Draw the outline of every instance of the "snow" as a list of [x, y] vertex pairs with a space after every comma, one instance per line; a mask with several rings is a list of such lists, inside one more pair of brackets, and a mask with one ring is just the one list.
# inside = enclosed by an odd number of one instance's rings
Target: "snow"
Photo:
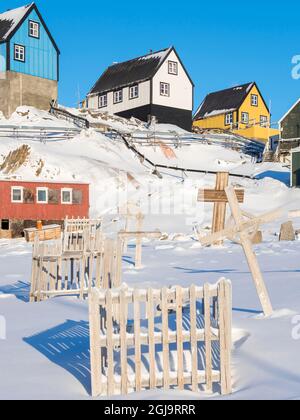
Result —
[[3, 37], [4, 40], [8, 39], [9, 36], [14, 30], [18, 24], [22, 19], [24, 17], [28, 10], [33, 4], [32, 2], [30, 5], [27, 5], [16, 9], [10, 10], [6, 12], [0, 14], [0, 21], [9, 21], [11, 22], [11, 26], [7, 32]]
[[[87, 182], [91, 184], [91, 217], [103, 215], [107, 233], [114, 234], [124, 226], [115, 209], [128, 201], [139, 202], [145, 214], [145, 229], [153, 230], [158, 229], [165, 234], [165, 241], [145, 241], [143, 245], [143, 268], [139, 272], [133, 265], [135, 250], [134, 242], [130, 242], [123, 264], [123, 281], [131, 288], [158, 288], [176, 285], [187, 287], [193, 284], [201, 286], [206, 282], [214, 284], [222, 277], [230, 278], [233, 286], [233, 376], [234, 394], [223, 399], [300, 399], [299, 383], [300, 379], [299, 342], [295, 329], [300, 309], [299, 264], [300, 241], [290, 242], [279, 242], [280, 225], [284, 218], [263, 227], [264, 242], [255, 248], [274, 307], [274, 315], [266, 319], [262, 314], [260, 303], [241, 247], [226, 240], [224, 247], [202, 248], [195, 238], [195, 225], [200, 233], [207, 233], [212, 218], [212, 205], [197, 203], [198, 188], [214, 187], [215, 176], [203, 174], [183, 174], [168, 170], [162, 171], [162, 180], [152, 174], [152, 168], [141, 162], [120, 141], [112, 140], [91, 129], [81, 133], [72, 140], [44, 143], [3, 138], [0, 143], [0, 164], [10, 152], [25, 144], [30, 147], [30, 153], [26, 161], [12, 173], [1, 173], [2, 179], [37, 180]], [[7, 336], [6, 340], [0, 340], [0, 399], [90, 399], [88, 315], [88, 303], [72, 298], [58, 298], [35, 304], [28, 304], [28, 297], [31, 267], [31, 246], [20, 240], [0, 240], [0, 328], [5, 318]], [[232, 184], [246, 188], [244, 210], [257, 215], [282, 207], [286, 210], [299, 209], [300, 190], [288, 188], [288, 169], [280, 164], [255, 164], [243, 154], [217, 146], [196, 143], [173, 150], [173, 155], [166, 154], [162, 144], [155, 147], [139, 146], [139, 150], [156, 163], [207, 170], [227, 170], [246, 175], [257, 176], [256, 179], [232, 178]], [[131, 399], [222, 399], [217, 388], [211, 396], [202, 391], [198, 393], [160, 390], [130, 395]], [[12, 117], [11, 122], [23, 125], [29, 115], [30, 124], [42, 125], [47, 122], [48, 114], [31, 109], [28, 115], [18, 112]], [[139, 124], [112, 119], [108, 123], [117, 123], [126, 130], [140, 129]], [[42, 171], [37, 175], [40, 160], [44, 163]], [[295, 228], [300, 229], [300, 220], [295, 219]], [[59, 124], [51, 117], [48, 124]], [[171, 127], [159, 127], [166, 131]]]

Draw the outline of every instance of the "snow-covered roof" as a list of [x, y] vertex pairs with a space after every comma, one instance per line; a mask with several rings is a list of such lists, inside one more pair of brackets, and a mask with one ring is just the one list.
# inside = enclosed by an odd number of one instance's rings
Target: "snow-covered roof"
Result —
[[238, 109], [244, 101], [251, 90], [255, 86], [255, 82], [251, 82], [246, 84], [237, 86], [227, 89], [211, 93], [207, 96], [198, 109], [195, 115], [194, 119], [197, 120], [234, 111]]
[[5, 12], [1, 14], [0, 15], [0, 42], [4, 42], [8, 40], [10, 36], [14, 31], [19, 24], [27, 14], [34, 5], [34, 3], [31, 3], [31, 4], [11, 10]]
[[124, 87], [134, 83], [145, 81], [150, 79], [154, 76], [161, 65], [173, 49], [172, 47], [163, 50], [145, 55], [125, 62], [115, 64], [107, 68], [107, 69], [101, 76], [91, 90], [89, 94], [97, 94], [107, 92], [115, 89]]

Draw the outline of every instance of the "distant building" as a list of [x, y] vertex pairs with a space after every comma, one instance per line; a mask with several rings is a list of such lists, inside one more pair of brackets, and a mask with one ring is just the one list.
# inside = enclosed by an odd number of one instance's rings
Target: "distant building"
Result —
[[6, 237], [20, 237], [25, 227], [26, 228], [34, 227], [39, 219], [45, 224], [61, 224], [66, 217], [85, 218], [89, 218], [89, 185], [81, 183], [30, 182], [11, 180], [0, 180], [0, 199], [1, 203], [0, 210], [0, 238]]
[[280, 131], [270, 128], [271, 115], [268, 107], [256, 83], [252, 82], [247, 84], [212, 93], [208, 95], [200, 106], [195, 115], [193, 125], [196, 127], [204, 129], [218, 129], [231, 131], [245, 137], [267, 142], [270, 137], [278, 135]]
[[166, 123], [173, 124], [191, 131], [192, 123], [193, 97], [194, 84], [176, 51], [174, 47], [153, 53], [125, 62], [113, 65], [105, 71], [88, 94], [86, 103], [89, 109], [99, 110], [127, 118], [134, 117], [147, 122], [151, 116], [155, 116], [159, 123]]
[[0, 14], [0, 110], [8, 117], [18, 106], [25, 105], [34, 106], [40, 109], [49, 109], [49, 104], [52, 99], [56, 100], [58, 95], [59, 65], [59, 60], [60, 52], [36, 5], [32, 4]]
[[283, 139], [300, 139], [300, 99], [297, 100], [297, 101], [281, 119], [279, 122], [280, 127], [281, 137]]
[[295, 148], [297, 149], [292, 150], [291, 155], [291, 186], [294, 187], [300, 188], [300, 148]]

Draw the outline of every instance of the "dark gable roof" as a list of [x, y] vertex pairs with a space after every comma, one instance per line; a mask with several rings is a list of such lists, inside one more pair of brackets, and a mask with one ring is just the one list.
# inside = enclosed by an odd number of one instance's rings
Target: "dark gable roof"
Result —
[[39, 11], [35, 3], [31, 3], [31, 4], [15, 9], [4, 12], [0, 15], [0, 43], [9, 41], [12, 36], [16, 33], [25, 20], [32, 11], [35, 10], [47, 33], [53, 44], [58, 53], [60, 53], [59, 49], [50, 32]]
[[242, 85], [209, 94], [200, 106], [198, 110], [195, 115], [194, 120], [199, 120], [211, 116], [225, 113], [234, 111], [240, 108], [240, 107], [253, 87], [256, 86], [255, 81], [247, 84]]
[[107, 69], [102, 75], [88, 94], [94, 94], [103, 93], [127, 86], [136, 83], [151, 79], [156, 73], [160, 66], [171, 52], [174, 48], [169, 48], [156, 52], [125, 62], [116, 64], [109, 67]]

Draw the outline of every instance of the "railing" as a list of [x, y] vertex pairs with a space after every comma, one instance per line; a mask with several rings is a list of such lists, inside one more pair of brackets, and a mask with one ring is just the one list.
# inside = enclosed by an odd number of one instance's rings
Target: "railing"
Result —
[[83, 129], [91, 127], [89, 121], [82, 117], [78, 116], [77, 116], [62, 108], [54, 107], [53, 104], [50, 104], [50, 113], [58, 118], [60, 118], [72, 123], [77, 126]]
[[180, 391], [188, 386], [195, 392], [199, 392], [199, 385], [206, 384], [206, 391], [211, 392], [215, 383], [220, 384], [222, 394], [232, 393], [231, 382], [231, 370], [232, 322], [231, 283], [224, 279], [214, 286], [207, 284], [202, 288], [194, 286], [187, 288], [178, 287], [143, 290], [138, 289], [132, 290], [124, 286], [117, 290], [105, 290], [93, 289], [90, 298], [90, 321], [92, 393], [94, 397], [107, 395], [112, 396], [118, 394], [125, 395], [129, 393], [164, 387], [165, 391], [176, 386]]
[[26, 141], [52, 142], [56, 141], [67, 140], [73, 139], [77, 135], [81, 132], [78, 128], [63, 128], [57, 127], [53, 128], [49, 127], [40, 127], [20, 126], [4, 125], [0, 124], [0, 138], [12, 138], [17, 140]]

